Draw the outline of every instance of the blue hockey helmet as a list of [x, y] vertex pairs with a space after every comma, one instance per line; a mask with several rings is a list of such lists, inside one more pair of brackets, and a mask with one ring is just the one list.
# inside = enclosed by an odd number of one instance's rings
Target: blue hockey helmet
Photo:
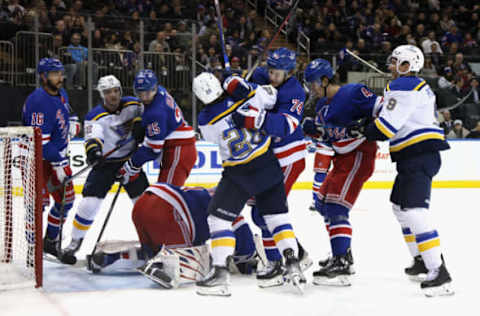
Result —
[[49, 73], [47, 72], [54, 71], [64, 71], [64, 67], [62, 63], [57, 59], [53, 58], [42, 58], [39, 62], [37, 69], [38, 74]]
[[307, 67], [304, 72], [304, 78], [306, 82], [311, 83], [316, 81], [320, 81], [325, 75], [329, 79], [333, 79], [333, 70], [329, 61], [321, 58], [318, 58], [309, 63]]
[[288, 71], [295, 69], [296, 63], [296, 53], [284, 47], [278, 49], [271, 53], [267, 59], [267, 67], [274, 69], [278, 69]]
[[138, 72], [134, 80], [134, 87], [133, 87], [136, 94], [143, 91], [148, 91], [152, 90], [158, 85], [158, 81], [156, 76], [154, 72], [152, 70], [146, 69]]

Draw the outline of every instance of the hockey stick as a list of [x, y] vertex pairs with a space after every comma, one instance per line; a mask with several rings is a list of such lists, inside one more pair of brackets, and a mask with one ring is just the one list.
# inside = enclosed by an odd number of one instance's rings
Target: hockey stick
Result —
[[119, 195], [121, 190], [123, 186], [120, 182], [118, 188], [118, 189], [113, 199], [109, 210], [107, 214], [100, 232], [95, 244], [95, 245], [90, 255], [87, 255], [87, 268], [93, 272], [95, 272], [91, 265], [91, 261], [94, 255], [97, 248], [97, 246], [102, 237], [105, 230], [107, 223], [108, 225], [109, 219], [110, 217]]
[[280, 32], [287, 23], [290, 18], [297, 7], [300, 1], [301, 0], [297, 0], [297, 1], [290, 10], [288, 14], [285, 18], [275, 34], [271, 39], [270, 41], [261, 55], [259, 55], [254, 65], [249, 71], [245, 77], [247, 81], [250, 79], [253, 74], [254, 70], [259, 66], [265, 54], [270, 50], [271, 46], [277, 37], [280, 33]]
[[382, 71], [370, 63], [354, 53], [351, 50], [347, 49], [346, 48], [347, 53], [364, 64], [372, 69], [378, 73], [386, 77], [390, 77], [390, 75]]
[[444, 111], [449, 110], [449, 111], [454, 109], [458, 107], [464, 103], [470, 96], [473, 92], [473, 89], [471, 89], [467, 95], [466, 95], [456, 103], [450, 106], [444, 108], [440, 108], [436, 110], [439, 112], [440, 112]]
[[217, 16], [217, 23], [219, 30], [220, 35], [220, 39], [224, 60], [225, 68], [228, 72], [230, 69], [230, 64], [228, 56], [226, 52], [225, 42], [223, 28], [223, 21], [220, 9], [219, 0], [215, 0], [215, 4]]

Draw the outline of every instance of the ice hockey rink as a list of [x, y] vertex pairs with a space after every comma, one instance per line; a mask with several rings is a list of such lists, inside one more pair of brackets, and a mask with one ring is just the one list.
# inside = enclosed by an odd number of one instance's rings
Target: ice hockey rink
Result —
[[[266, 289], [257, 288], [255, 276], [232, 275], [232, 296], [228, 298], [197, 296], [194, 286], [171, 290], [165, 290], [135, 273], [118, 275], [91, 274], [83, 268], [70, 267], [46, 262], [44, 269], [44, 289], [13, 290], [0, 292], [0, 315], [46, 315], [50, 316], [63, 315], [223, 315], [431, 315], [480, 315], [480, 302], [476, 286], [480, 282], [477, 265], [479, 261], [477, 226], [480, 221], [478, 201], [480, 189], [433, 189], [431, 209], [434, 222], [440, 234], [442, 247], [447, 265], [451, 273], [456, 294], [450, 297], [426, 298], [420, 291], [419, 284], [411, 281], [403, 274], [403, 268], [409, 264], [411, 259], [388, 200], [390, 190], [380, 189], [369, 189], [362, 192], [351, 214], [351, 220], [354, 232], [352, 245], [356, 272], [351, 287], [322, 287], [311, 284], [313, 270], [317, 268], [317, 261], [328, 255], [329, 241], [320, 215], [307, 209], [311, 201], [311, 190], [293, 190], [289, 198], [290, 214], [296, 233], [316, 264], [305, 273], [309, 281], [304, 296], [298, 295], [292, 287], [288, 286]], [[106, 239], [134, 240], [136, 235], [131, 219], [131, 203], [126, 194], [122, 192], [118, 201], [104, 235]], [[105, 201], [101, 212], [89, 233], [79, 254], [80, 259], [91, 251], [113, 196], [111, 192]], [[66, 238], [64, 246], [68, 242], [73, 211], [66, 226]], [[244, 209], [244, 215], [250, 220], [249, 212]]]

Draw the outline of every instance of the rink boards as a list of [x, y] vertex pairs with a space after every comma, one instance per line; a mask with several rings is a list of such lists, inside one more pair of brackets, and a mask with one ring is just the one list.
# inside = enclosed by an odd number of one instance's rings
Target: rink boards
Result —
[[[449, 141], [451, 149], [442, 153], [442, 167], [439, 173], [434, 179], [433, 188], [480, 188], [480, 164], [476, 157], [480, 157], [480, 141], [472, 140], [453, 140]], [[187, 181], [187, 185], [211, 187], [216, 185], [220, 178], [222, 170], [218, 147], [214, 144], [198, 140], [197, 145], [198, 156], [196, 164]], [[391, 188], [395, 174], [395, 165], [391, 162], [387, 142], [379, 142], [379, 150], [377, 154], [375, 171], [369, 181], [365, 184], [364, 189], [386, 189]], [[74, 174], [86, 165], [83, 139], [72, 140], [70, 147], [72, 169]], [[314, 153], [310, 152], [307, 155], [306, 168], [292, 189], [311, 189], [314, 174], [313, 169]], [[144, 169], [151, 183], [156, 181], [160, 165], [155, 161], [144, 164]], [[87, 174], [75, 181], [75, 189], [77, 193], [81, 192]]]

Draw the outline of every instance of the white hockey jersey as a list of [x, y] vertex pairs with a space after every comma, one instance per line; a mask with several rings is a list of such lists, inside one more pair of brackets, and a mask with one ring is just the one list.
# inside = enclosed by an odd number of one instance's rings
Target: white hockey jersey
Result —
[[384, 97], [383, 106], [378, 117], [374, 122], [377, 129], [389, 139], [391, 156], [393, 161], [396, 161], [402, 157], [414, 153], [428, 152], [428, 151], [449, 149], [449, 145], [445, 142], [444, 130], [440, 127], [435, 115], [435, 95], [424, 79], [413, 76], [407, 76], [398, 78], [388, 84], [384, 92]]
[[[102, 151], [104, 155], [115, 147], [120, 142], [132, 136], [131, 131], [134, 118], [141, 117], [143, 110], [143, 106], [137, 98], [131, 97], [122, 97], [120, 103], [118, 112], [114, 113], [109, 113], [101, 104], [93, 109], [86, 115], [84, 124], [85, 132], [85, 144], [89, 144], [89, 140], [94, 139], [104, 145]], [[117, 160], [126, 158], [133, 152], [136, 147], [135, 142], [131, 142], [118, 150], [111, 154], [107, 160]]]
[[258, 86], [255, 90], [251, 91], [248, 97], [235, 103], [230, 97], [226, 98], [216, 104], [210, 104], [201, 111], [199, 115], [199, 128], [205, 140], [219, 145], [219, 149], [222, 160], [222, 166], [232, 166], [241, 164], [245, 164], [267, 152], [271, 141], [270, 137], [259, 131], [236, 127], [233, 122], [231, 115], [238, 107], [248, 103], [257, 108], [270, 108], [276, 103], [276, 90], [270, 86], [264, 87]]

